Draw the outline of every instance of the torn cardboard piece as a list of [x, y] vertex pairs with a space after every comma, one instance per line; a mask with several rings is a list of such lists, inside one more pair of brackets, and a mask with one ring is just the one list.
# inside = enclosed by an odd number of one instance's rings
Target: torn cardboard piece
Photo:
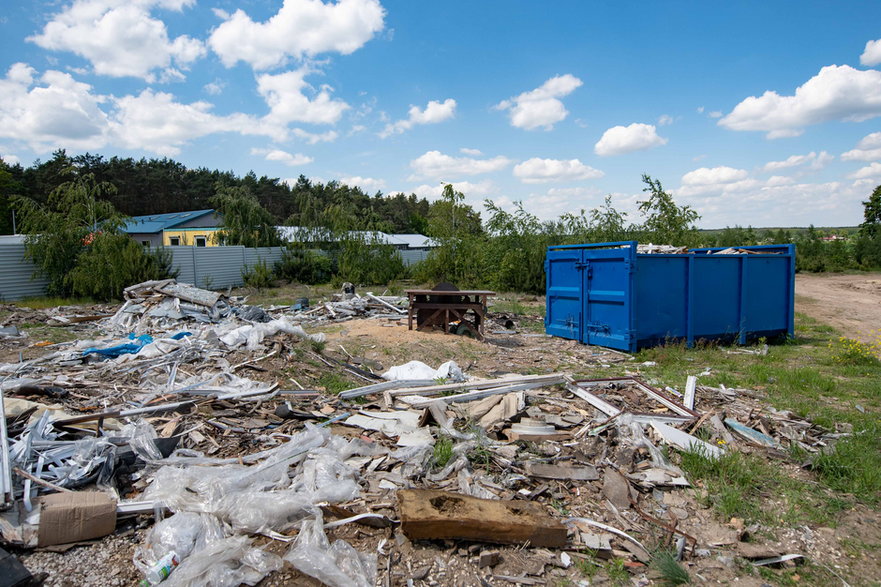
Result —
[[58, 493], [45, 496], [40, 499], [40, 516], [38, 538], [38, 547], [81, 541], [103, 537], [113, 532], [116, 527], [117, 502], [101, 491], [83, 491], [70, 493]]

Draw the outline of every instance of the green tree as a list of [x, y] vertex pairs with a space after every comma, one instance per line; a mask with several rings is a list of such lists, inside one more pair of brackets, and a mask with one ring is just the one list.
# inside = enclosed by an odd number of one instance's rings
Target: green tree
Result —
[[20, 214], [22, 230], [26, 235], [26, 254], [35, 264], [37, 273], [46, 277], [49, 282], [47, 290], [50, 295], [68, 296], [73, 295], [87, 296], [105, 300], [120, 297], [124, 288], [135, 283], [151, 279], [161, 279], [171, 275], [170, 260], [164, 253], [147, 251], [121, 231], [125, 220], [103, 196], [113, 193], [115, 189], [112, 184], [96, 181], [94, 175], [86, 174], [60, 185], [49, 194], [46, 204], [41, 204], [31, 199], [19, 196], [15, 198], [14, 205]]
[[655, 180], [643, 173], [642, 180], [647, 186], [642, 190], [650, 194], [648, 199], [638, 202], [638, 209], [645, 219], [642, 225], [643, 238], [659, 244], [669, 244], [677, 246], [696, 246], [699, 241], [699, 233], [694, 223], [701, 217], [692, 207], [687, 205], [677, 206], [671, 194], [664, 190], [659, 180]]
[[222, 245], [240, 245], [248, 247], [265, 247], [280, 246], [282, 242], [277, 230], [272, 216], [246, 188], [238, 186], [226, 186], [219, 183], [216, 187], [216, 193], [211, 203], [223, 215], [223, 225], [217, 236]]
[[460, 287], [466, 287], [487, 282], [487, 273], [481, 269], [485, 240], [479, 213], [463, 202], [465, 198], [463, 193], [455, 190], [451, 184], [446, 184], [443, 190], [441, 199], [432, 204], [428, 216], [428, 235], [438, 241], [438, 246], [431, 251], [428, 257], [421, 265], [418, 278], [424, 281], [449, 281]]
[[13, 196], [21, 193], [22, 186], [16, 181], [5, 163], [0, 158], [0, 234], [13, 234], [13, 211], [12, 202]]
[[881, 185], [878, 185], [873, 191], [868, 200], [863, 202], [864, 208], [864, 220], [860, 227], [860, 231], [861, 235], [873, 238], [881, 235]]
[[65, 285], [72, 295], [91, 298], [104, 301], [122, 297], [123, 290], [130, 285], [149, 280], [156, 280], [177, 276], [171, 265], [171, 253], [165, 249], [147, 250], [124, 233], [101, 232], [86, 246], [78, 257], [76, 264], [65, 277]]
[[98, 232], [118, 233], [123, 223], [123, 218], [110, 203], [100, 198], [116, 189], [112, 184], [96, 182], [94, 176], [86, 175], [61, 184], [50, 193], [45, 205], [28, 198], [19, 196], [14, 198], [13, 203], [20, 217], [21, 231], [26, 234], [26, 255], [35, 264], [37, 273], [46, 277], [49, 282], [47, 289], [50, 295], [68, 296], [73, 293], [66, 275], [76, 266], [77, 260], [84, 247], [93, 240]]
[[874, 268], [881, 267], [881, 184], [873, 190], [868, 200], [863, 202], [864, 208], [864, 220], [860, 226], [859, 233], [854, 248], [855, 261], [861, 266], [868, 268]]

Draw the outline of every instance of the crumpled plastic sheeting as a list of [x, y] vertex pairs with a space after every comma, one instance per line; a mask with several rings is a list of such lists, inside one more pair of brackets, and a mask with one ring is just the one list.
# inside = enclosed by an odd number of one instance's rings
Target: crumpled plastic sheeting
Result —
[[244, 536], [234, 536], [209, 542], [206, 547], [193, 553], [178, 566], [161, 585], [168, 587], [200, 587], [204, 586], [221, 587], [236, 587], [241, 584], [256, 585], [268, 574], [281, 568], [283, 564], [282, 559], [276, 555], [251, 546], [251, 540]]
[[[187, 511], [213, 514], [231, 525], [235, 530], [254, 533], [287, 530], [306, 516], [314, 513], [314, 504], [322, 502], [343, 502], [358, 496], [359, 488], [355, 478], [356, 472], [343, 461], [361, 450], [361, 443], [352, 443], [330, 434], [327, 429], [307, 426], [307, 430], [296, 435], [288, 442], [265, 452], [266, 458], [260, 465], [249, 466], [230, 464], [215, 466], [166, 466], [158, 470], [152, 483], [145, 492], [144, 499], [160, 501], [173, 511]], [[289, 467], [298, 465], [292, 480], [289, 476]], [[187, 458], [176, 458], [175, 463], [187, 463]]]
[[[331, 547], [324, 533], [321, 511], [316, 503], [349, 501], [359, 494], [355, 470], [345, 464], [345, 460], [356, 455], [375, 455], [377, 449], [357, 439], [350, 441], [331, 434], [329, 430], [307, 424], [306, 429], [292, 436], [288, 442], [244, 459], [250, 462], [260, 459], [259, 465], [247, 466], [236, 462], [212, 466], [201, 465], [206, 459], [181, 457], [164, 460], [185, 466], [165, 465], [157, 471], [151, 484], [144, 493], [143, 499], [162, 502], [177, 514], [157, 525], [148, 536], [148, 543], [136, 553], [136, 564], [149, 564], [174, 548], [190, 549], [190, 554], [162, 585], [208, 585], [224, 587], [242, 583], [253, 585], [283, 564], [279, 557], [251, 547], [250, 541], [240, 533], [267, 533], [286, 530], [300, 524], [303, 529], [289, 555], [297, 568], [331, 585], [371, 587], [376, 575], [376, 556], [361, 554], [345, 541], [338, 540]], [[233, 537], [217, 539], [218, 528]]]
[[319, 580], [330, 587], [373, 587], [376, 579], [376, 555], [359, 552], [344, 540], [337, 540], [331, 545], [324, 531], [322, 517], [320, 512], [315, 518], [304, 522], [292, 547], [283, 558], [289, 562], [298, 570]]
[[449, 382], [459, 382], [467, 380], [464, 374], [455, 361], [448, 361], [444, 363], [437, 369], [433, 369], [421, 361], [414, 360], [402, 365], [394, 366], [381, 375], [384, 380], [420, 380], [443, 379]]
[[257, 350], [264, 338], [281, 332], [317, 342], [324, 342], [326, 336], [322, 333], [310, 335], [300, 326], [292, 324], [287, 317], [283, 317], [264, 323], [241, 326], [221, 336], [220, 340], [229, 347], [235, 348], [245, 344], [248, 350]]
[[628, 443], [634, 448], [644, 447], [649, 452], [653, 466], [676, 474], [682, 476], [683, 472], [666, 458], [661, 450], [650, 441], [643, 430], [642, 424], [633, 421], [632, 415], [624, 413], [620, 415], [616, 420], [616, 426], [622, 441]]
[[193, 553], [203, 549], [211, 542], [225, 538], [227, 533], [219, 521], [212, 515], [183, 512], [174, 515], [156, 523], [148, 532], [143, 543], [135, 548], [134, 563], [145, 574], [157, 561], [170, 552], [175, 552], [181, 560], [185, 559]]

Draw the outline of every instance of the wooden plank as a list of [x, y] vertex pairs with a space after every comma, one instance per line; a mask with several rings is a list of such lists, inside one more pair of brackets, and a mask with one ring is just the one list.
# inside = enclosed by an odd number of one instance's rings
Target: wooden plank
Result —
[[567, 542], [567, 529], [557, 520], [551, 517], [541, 505], [523, 500], [487, 500], [448, 492], [432, 490], [401, 490], [397, 493], [402, 532], [411, 540], [421, 540], [454, 539], [507, 544], [528, 544], [535, 547], [563, 547]]
[[592, 466], [574, 466], [556, 465], [544, 463], [526, 463], [525, 468], [528, 475], [541, 478], [560, 480], [587, 481], [598, 480], [599, 476], [596, 468]]

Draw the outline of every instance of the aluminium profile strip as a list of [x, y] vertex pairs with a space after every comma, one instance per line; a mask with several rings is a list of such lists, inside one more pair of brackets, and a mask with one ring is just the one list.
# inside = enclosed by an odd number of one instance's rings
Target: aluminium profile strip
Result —
[[8, 433], [6, 425], [4, 400], [2, 390], [0, 388], [0, 451], [2, 451], [2, 455], [0, 455], [0, 491], [2, 491], [2, 508], [5, 509], [11, 506], [13, 502], [13, 497], [12, 476], [9, 449], [9, 444]]

